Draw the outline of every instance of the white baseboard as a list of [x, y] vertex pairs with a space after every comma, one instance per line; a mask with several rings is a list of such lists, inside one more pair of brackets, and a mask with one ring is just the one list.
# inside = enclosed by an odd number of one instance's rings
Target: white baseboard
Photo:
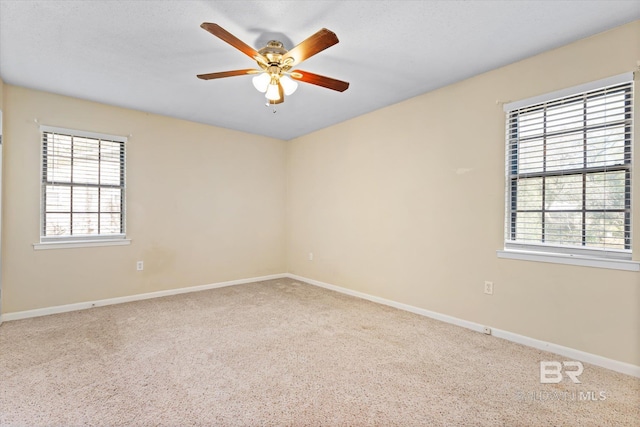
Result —
[[113, 298], [71, 304], [17, 312], [3, 314], [0, 321], [10, 321], [49, 315], [54, 314], [87, 309], [97, 307], [155, 298], [180, 294], [200, 291], [261, 281], [289, 277], [285, 274], [277, 274], [273, 275], [249, 278], [196, 286], [173, 289]]
[[[491, 334], [495, 337], [556, 354], [576, 360], [588, 363], [618, 372], [640, 378], [640, 366], [627, 363], [548, 342], [491, 327]], [[322, 282], [292, 274], [286, 274], [285, 277], [300, 281], [324, 288], [389, 306], [431, 318], [482, 333], [484, 329], [484, 325], [402, 303]]]
[[[482, 333], [485, 326], [477, 323], [387, 299], [288, 273], [279, 274], [235, 280], [204, 285], [167, 290], [72, 304], [44, 308], [4, 314], [0, 317], [0, 321], [10, 321], [80, 310], [135, 301], [187, 293], [274, 279], [289, 278], [338, 292], [414, 313]], [[640, 378], [640, 366], [611, 359], [579, 350], [543, 341], [492, 327], [492, 336], [570, 358], [572, 360], [578, 360], [618, 372]]]

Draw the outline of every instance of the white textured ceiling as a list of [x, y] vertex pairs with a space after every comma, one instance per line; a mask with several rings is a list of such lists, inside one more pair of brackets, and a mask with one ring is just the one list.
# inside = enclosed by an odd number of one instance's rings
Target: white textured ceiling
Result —
[[[32, 1], [0, 0], [0, 77], [9, 84], [27, 87], [287, 140], [461, 80], [640, 18], [640, 1], [338, 1], [144, 1], [140, 0], [118, 1]], [[303, 83], [296, 92], [277, 107], [277, 114], [264, 105], [264, 96], [253, 88], [250, 75], [207, 81], [196, 79], [196, 74], [255, 67], [250, 58], [198, 27], [203, 22], [215, 22], [257, 50], [271, 39], [279, 39], [289, 49], [323, 27], [334, 31], [341, 42], [302, 63], [301, 69], [351, 82], [350, 88], [342, 93]]]

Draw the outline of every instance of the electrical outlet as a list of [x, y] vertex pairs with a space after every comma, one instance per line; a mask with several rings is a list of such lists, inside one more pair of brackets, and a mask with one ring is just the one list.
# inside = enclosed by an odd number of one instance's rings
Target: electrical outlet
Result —
[[311, 252], [309, 252], [308, 257], [309, 261], [313, 261], [313, 253]]
[[136, 266], [136, 270], [139, 271], [143, 271], [144, 267], [143, 261], [137, 261]]
[[486, 325], [483, 329], [484, 334], [491, 335], [491, 331], [492, 332], [490, 327], [486, 327]]
[[493, 282], [489, 281], [485, 281], [484, 284], [484, 293], [490, 295], [494, 294], [493, 293]]

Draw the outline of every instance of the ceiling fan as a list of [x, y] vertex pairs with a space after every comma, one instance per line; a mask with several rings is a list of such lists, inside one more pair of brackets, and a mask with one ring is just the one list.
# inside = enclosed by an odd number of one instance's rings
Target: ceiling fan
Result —
[[254, 74], [253, 83], [256, 89], [264, 93], [267, 100], [267, 105], [283, 103], [285, 95], [291, 95], [297, 88], [296, 80], [341, 92], [345, 91], [349, 87], [349, 83], [328, 77], [293, 68], [310, 57], [340, 42], [334, 32], [324, 28], [320, 30], [290, 50], [286, 50], [281, 42], [276, 40], [269, 41], [266, 46], [257, 51], [215, 23], [205, 23], [200, 27], [246, 54], [257, 62], [259, 69], [245, 69], [196, 75], [199, 79], [208, 80], [236, 76]]

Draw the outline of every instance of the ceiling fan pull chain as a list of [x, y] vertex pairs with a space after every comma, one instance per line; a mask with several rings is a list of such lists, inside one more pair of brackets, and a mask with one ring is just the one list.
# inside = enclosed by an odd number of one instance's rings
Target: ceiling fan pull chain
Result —
[[274, 113], [274, 115], [277, 111], [277, 106], [276, 104], [271, 104], [268, 100], [265, 104], [266, 107], [271, 107], [269, 106], [273, 105], [273, 108], [272, 113]]

